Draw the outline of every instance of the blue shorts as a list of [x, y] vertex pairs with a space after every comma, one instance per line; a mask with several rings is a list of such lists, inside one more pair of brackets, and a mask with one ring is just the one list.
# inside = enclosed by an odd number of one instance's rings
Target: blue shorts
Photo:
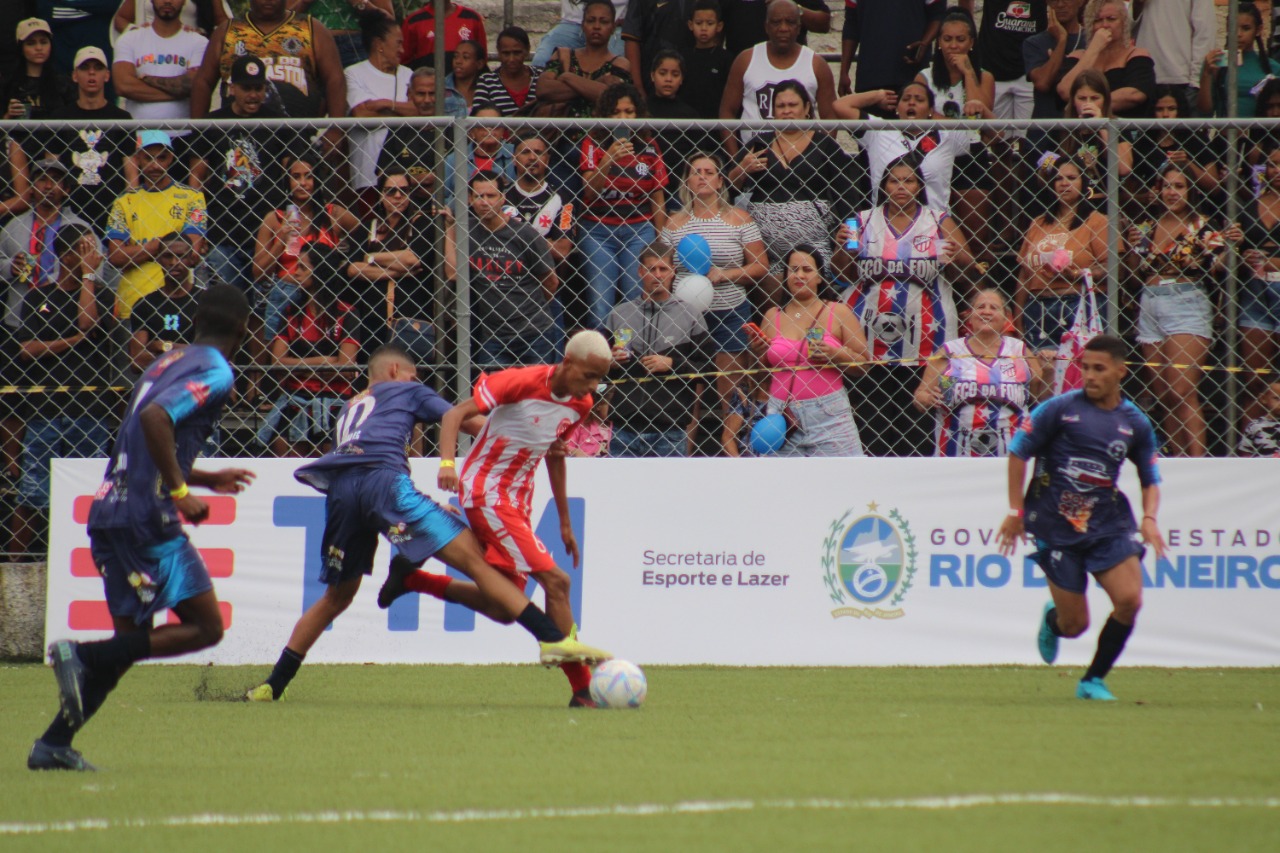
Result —
[[709, 334], [715, 345], [715, 352], [736, 354], [747, 350], [749, 345], [743, 325], [752, 319], [753, 309], [749, 299], [737, 306], [727, 309], [706, 311], [705, 317]]
[[1239, 327], [1244, 328], [1252, 328], [1275, 333], [1280, 332], [1280, 282], [1255, 278], [1244, 283], [1240, 290]]
[[1049, 581], [1059, 588], [1075, 593], [1084, 594], [1087, 584], [1087, 575], [1100, 573], [1116, 567], [1132, 556], [1142, 557], [1147, 549], [1136, 539], [1137, 533], [1128, 533], [1096, 539], [1084, 544], [1068, 548], [1053, 547], [1042, 540], [1036, 539], [1038, 550], [1031, 555], [1044, 572]]
[[184, 534], [158, 543], [139, 542], [132, 530], [124, 529], [90, 531], [91, 553], [98, 571], [102, 573], [109, 612], [115, 617], [132, 618], [137, 625], [148, 625], [154, 614], [173, 608], [182, 602], [213, 589], [211, 579], [200, 555]]
[[407, 559], [415, 565], [423, 563], [467, 528], [461, 519], [418, 491], [408, 475], [391, 469], [356, 469], [332, 481], [326, 501], [326, 523], [322, 544], [322, 567], [320, 580], [330, 586], [372, 572], [377, 536], [381, 533]]
[[112, 439], [111, 430], [98, 418], [85, 416], [77, 418], [58, 417], [53, 419], [33, 418], [27, 421], [23, 440], [22, 471], [19, 487], [19, 501], [22, 506], [35, 509], [48, 509], [50, 496], [50, 461], [55, 458], [96, 458], [108, 455]]

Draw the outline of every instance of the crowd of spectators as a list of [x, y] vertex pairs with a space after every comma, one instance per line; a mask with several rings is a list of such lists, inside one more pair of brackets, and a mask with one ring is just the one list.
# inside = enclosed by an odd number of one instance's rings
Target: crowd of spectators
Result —
[[[1027, 407], [1053, 390], [1053, 358], [1076, 318], [1088, 284], [1150, 366], [1133, 370], [1132, 392], [1162, 427], [1166, 453], [1192, 456], [1221, 452], [1222, 413], [1205, 369], [1224, 357], [1225, 279], [1238, 251], [1242, 453], [1273, 447], [1280, 392], [1267, 381], [1280, 346], [1280, 134], [1260, 126], [1240, 133], [1237, 204], [1228, 204], [1227, 135], [1185, 123], [1196, 116], [1280, 117], [1280, 87], [1268, 56], [1269, 8], [1240, 3], [1238, 42], [1226, 45], [1209, 0], [984, 0], [976, 17], [973, 0], [846, 0], [837, 68], [805, 43], [833, 26], [825, 0], [564, 1], [561, 21], [536, 43], [517, 25], [489, 37], [478, 11], [446, 2], [445, 69], [435, 69], [433, 4], [400, 18], [385, 0], [146, 0], [12, 0], [0, 18], [0, 137], [0, 284], [6, 287], [1, 385], [22, 390], [0, 394], [4, 475], [15, 484], [21, 528], [47, 504], [49, 458], [99, 453], [129, 377], [185, 339], [194, 291], [220, 279], [243, 289], [257, 306], [239, 405], [257, 415], [247, 451], [301, 456], [320, 451], [364, 355], [395, 339], [428, 364], [454, 364], [462, 341], [476, 370], [554, 360], [568, 333], [587, 326], [613, 335], [616, 371], [577, 455], [752, 454], [751, 424], [766, 413], [785, 413], [792, 428], [780, 453], [803, 455], [999, 455]], [[995, 130], [948, 129], [947, 119], [1172, 118], [1183, 122], [1121, 135], [1095, 123]], [[377, 120], [434, 116], [486, 118], [468, 129], [464, 157], [427, 125]], [[753, 120], [739, 131], [692, 123], [648, 130], [613, 119]], [[596, 118], [591, 127], [534, 129], [501, 118]], [[1106, 300], [1108, 252], [1121, 253], [1120, 305]], [[1120, 197], [1121, 244], [1108, 247], [1108, 189]], [[692, 275], [707, 278], [706, 304], [679, 298], [680, 283]], [[844, 120], [839, 134], [793, 125], [815, 117]], [[461, 315], [454, 281], [465, 267], [470, 285]], [[323, 121], [349, 115], [369, 122], [360, 128]], [[127, 118], [170, 127], [126, 131]], [[1237, 91], [1227, 93], [1227, 63], [1236, 62]], [[1120, 185], [1107, 187], [1112, 155]]]

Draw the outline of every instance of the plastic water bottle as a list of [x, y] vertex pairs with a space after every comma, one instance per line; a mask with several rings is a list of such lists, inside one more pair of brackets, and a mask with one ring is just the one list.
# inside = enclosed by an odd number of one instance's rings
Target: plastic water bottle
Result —
[[291, 228], [291, 234], [286, 244], [285, 255], [292, 257], [298, 257], [302, 246], [301, 223], [301, 213], [299, 207], [295, 204], [290, 204], [286, 210], [286, 220]]
[[860, 250], [860, 219], [855, 215], [846, 220], [845, 224], [850, 233], [845, 242], [844, 246], [846, 250], [851, 252]]

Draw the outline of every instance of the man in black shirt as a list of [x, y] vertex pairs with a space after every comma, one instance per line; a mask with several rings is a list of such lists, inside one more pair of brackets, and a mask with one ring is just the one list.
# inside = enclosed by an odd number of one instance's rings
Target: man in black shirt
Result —
[[[435, 133], [433, 129], [414, 125], [402, 124], [390, 128], [377, 159], [377, 170], [380, 175], [397, 169], [408, 175], [412, 189], [411, 196], [414, 205], [424, 210], [430, 210], [432, 203], [431, 194], [435, 186]], [[436, 116], [435, 85], [435, 70], [429, 67], [422, 67], [415, 70], [409, 84], [408, 97], [421, 117]]]
[[145, 370], [155, 359], [175, 346], [189, 343], [196, 306], [193, 282], [193, 271], [200, 262], [200, 256], [185, 234], [171, 233], [160, 238], [161, 247], [156, 259], [164, 274], [162, 287], [136, 301], [130, 317], [131, 338], [129, 344], [129, 352], [134, 367], [140, 372]]
[[[895, 92], [912, 80], [928, 58], [948, 5], [944, 0], [846, 0], [841, 49], [841, 61], [837, 83], [838, 95], [888, 88]], [[856, 53], [857, 59], [856, 86], [850, 86], [850, 67]]]

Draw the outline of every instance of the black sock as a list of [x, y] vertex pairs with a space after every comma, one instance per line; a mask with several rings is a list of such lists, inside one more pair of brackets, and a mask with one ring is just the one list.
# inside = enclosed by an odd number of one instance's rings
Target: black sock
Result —
[[1045, 615], [1045, 622], [1052, 634], [1059, 637], [1064, 636], [1058, 624], [1056, 607], [1047, 611]]
[[530, 602], [519, 616], [516, 621], [540, 642], [558, 642], [565, 639], [565, 635], [545, 613], [534, 604]]
[[[118, 683], [123, 671], [92, 671], [86, 676], [83, 694], [84, 717], [86, 722], [100, 709], [108, 695]], [[70, 745], [76, 731], [68, 724], [60, 712], [41, 738], [48, 745], [61, 747]]]
[[1096, 654], [1085, 675], [1085, 679], [1095, 678], [1100, 679], [1105, 678], [1122, 652], [1133, 629], [1133, 625], [1124, 625], [1111, 616], [1104, 625], [1099, 635]]
[[286, 647], [279, 658], [266, 682], [272, 689], [274, 698], [278, 700], [297, 673], [305, 658], [305, 654], [300, 654]]
[[80, 643], [77, 648], [77, 654], [83, 664], [91, 670], [110, 671], [115, 673], [118, 680], [119, 673], [135, 662], [149, 657], [151, 649], [149, 630], [141, 630], [116, 635], [107, 640], [94, 642]]

